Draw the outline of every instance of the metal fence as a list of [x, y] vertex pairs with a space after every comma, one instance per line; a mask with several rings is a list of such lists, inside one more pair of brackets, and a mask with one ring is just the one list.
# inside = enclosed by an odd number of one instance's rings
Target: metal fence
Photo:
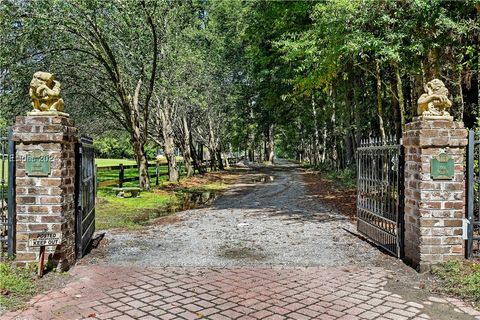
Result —
[[385, 140], [378, 138], [374, 139], [362, 140], [360, 146], [357, 150], [357, 170], [358, 174], [357, 189], [357, 228], [360, 233], [384, 249], [397, 257], [402, 257], [403, 253], [403, 185], [404, 159], [402, 146], [394, 136]]
[[95, 173], [93, 140], [90, 138], [82, 137], [77, 145], [76, 156], [76, 189], [75, 193], [76, 201], [76, 250], [77, 258], [83, 257], [87, 249], [95, 230], [95, 209], [96, 187], [96, 180]]
[[15, 187], [14, 183], [15, 179], [15, 147], [12, 139], [12, 132], [10, 128], [8, 131], [8, 135], [0, 136], [0, 188], [0, 261], [5, 259], [8, 256], [12, 256], [14, 252], [14, 211]]
[[480, 136], [471, 129], [468, 136], [467, 161], [467, 209], [466, 214], [467, 218], [465, 228], [467, 232], [464, 232], [466, 243], [466, 257], [471, 259], [480, 257], [480, 193], [479, 189], [480, 181], [479, 163], [480, 157]]

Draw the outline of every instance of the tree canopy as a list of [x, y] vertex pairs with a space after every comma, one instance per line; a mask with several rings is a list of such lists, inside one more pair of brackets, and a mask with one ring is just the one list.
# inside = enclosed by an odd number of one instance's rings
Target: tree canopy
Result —
[[149, 189], [147, 169], [151, 146], [160, 146], [168, 157], [171, 181], [177, 180], [175, 149], [179, 149], [184, 157], [189, 175], [198, 170], [206, 149], [214, 166], [223, 167], [222, 156], [235, 152], [257, 160], [273, 161], [276, 155], [340, 169], [353, 164], [356, 146], [363, 137], [402, 135], [403, 126], [415, 115], [416, 105], [425, 83], [434, 78], [440, 78], [449, 89], [454, 102], [453, 115], [470, 127], [476, 127], [480, 104], [480, 22], [480, 0], [452, 1], [431, 0], [379, 1], [353, 0], [306, 1], [222, 0], [152, 1], [49, 0], [27, 1], [4, 0], [0, 4], [0, 123], [12, 123], [15, 115], [24, 114], [29, 108], [28, 87], [32, 74], [39, 70], [55, 73], [61, 82], [67, 110], [76, 121], [82, 132], [108, 141], [117, 137], [123, 144], [128, 143], [138, 164], [141, 186]]

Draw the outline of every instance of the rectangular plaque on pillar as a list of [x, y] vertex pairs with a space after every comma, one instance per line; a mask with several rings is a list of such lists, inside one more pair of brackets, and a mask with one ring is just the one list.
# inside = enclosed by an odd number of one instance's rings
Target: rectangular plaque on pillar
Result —
[[35, 150], [30, 152], [26, 156], [26, 163], [25, 167], [27, 175], [31, 177], [48, 177], [51, 171], [50, 156], [46, 153], [40, 150]]
[[454, 159], [450, 156], [443, 152], [438, 155], [439, 156], [434, 156], [431, 160], [431, 176], [432, 180], [454, 180]]

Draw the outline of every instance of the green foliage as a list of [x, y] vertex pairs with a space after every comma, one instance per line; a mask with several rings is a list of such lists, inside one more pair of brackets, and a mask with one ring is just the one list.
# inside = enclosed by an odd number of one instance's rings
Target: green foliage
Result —
[[[106, 135], [102, 136], [95, 137], [94, 141], [94, 145], [96, 156], [97, 157], [106, 159], [110, 158], [115, 159], [134, 159], [134, 154], [133, 149], [129, 138], [125, 136], [115, 137]], [[145, 152], [147, 156], [147, 159], [155, 159], [157, 150], [157, 145], [153, 143], [149, 143], [145, 145]]]
[[[472, 128], [477, 122], [479, 97], [479, 0], [454, 1], [418, 0], [353, 1], [349, 0], [309, 1], [220, 0], [210, 1], [155, 1], [43, 0], [22, 2], [7, 0], [0, 2], [0, 35], [5, 44], [0, 47], [1, 82], [0, 87], [0, 109], [2, 117], [10, 123], [14, 116], [29, 109], [27, 90], [32, 72], [41, 69], [56, 73], [62, 82], [67, 109], [77, 121], [83, 132], [100, 136], [96, 144], [98, 154], [104, 157], [132, 158], [134, 147], [138, 159], [146, 151], [150, 158], [158, 145], [173, 137], [177, 147], [186, 151], [186, 146], [201, 144], [215, 151], [249, 150], [257, 153], [273, 140], [278, 143], [278, 154], [336, 168], [348, 167], [353, 161], [359, 138], [384, 134], [401, 136], [403, 127], [415, 114], [417, 100], [426, 81], [436, 77], [445, 81], [455, 103], [453, 114]], [[113, 137], [105, 131], [128, 132]], [[185, 123], [190, 133], [186, 140]]]
[[0, 118], [0, 135], [3, 136], [7, 134], [8, 130], [8, 124], [7, 120], [1, 117]]
[[96, 156], [100, 158], [123, 158], [130, 159], [134, 158], [132, 147], [127, 137], [121, 139], [114, 137], [105, 136], [103, 137], [98, 137], [94, 139], [94, 145]]
[[339, 171], [333, 170], [328, 166], [320, 166], [319, 170], [322, 174], [322, 176], [331, 181], [333, 181], [341, 188], [348, 189], [352, 189], [356, 188], [357, 184], [357, 180], [356, 171], [355, 167], [351, 166], [346, 168]]
[[470, 261], [463, 261], [454, 260], [445, 262], [432, 267], [432, 274], [436, 276], [440, 281], [436, 289], [442, 292], [454, 294], [461, 297], [475, 300], [476, 302], [480, 302], [480, 264]]
[[33, 293], [35, 288], [33, 280], [34, 275], [30, 269], [26, 268], [14, 268], [7, 262], [2, 262], [0, 265], [0, 305], [9, 309], [15, 307], [28, 296]]

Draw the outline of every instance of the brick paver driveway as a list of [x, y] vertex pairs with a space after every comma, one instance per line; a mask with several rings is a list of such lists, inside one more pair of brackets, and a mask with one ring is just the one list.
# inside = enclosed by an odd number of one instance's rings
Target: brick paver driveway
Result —
[[[299, 169], [285, 167], [245, 177], [243, 189], [235, 189], [217, 201], [212, 207], [180, 213], [177, 223], [146, 228], [140, 232], [110, 232], [105, 235], [111, 243], [95, 258], [73, 268], [71, 281], [63, 288], [41, 294], [32, 299], [27, 309], [3, 315], [3, 319], [259, 319], [480, 319], [480, 313], [457, 299], [431, 296], [427, 290], [419, 289], [413, 272], [394, 259], [386, 256], [351, 233], [355, 228], [348, 220], [316, 202], [306, 193]], [[260, 182], [255, 186], [244, 185], [248, 180]]]

